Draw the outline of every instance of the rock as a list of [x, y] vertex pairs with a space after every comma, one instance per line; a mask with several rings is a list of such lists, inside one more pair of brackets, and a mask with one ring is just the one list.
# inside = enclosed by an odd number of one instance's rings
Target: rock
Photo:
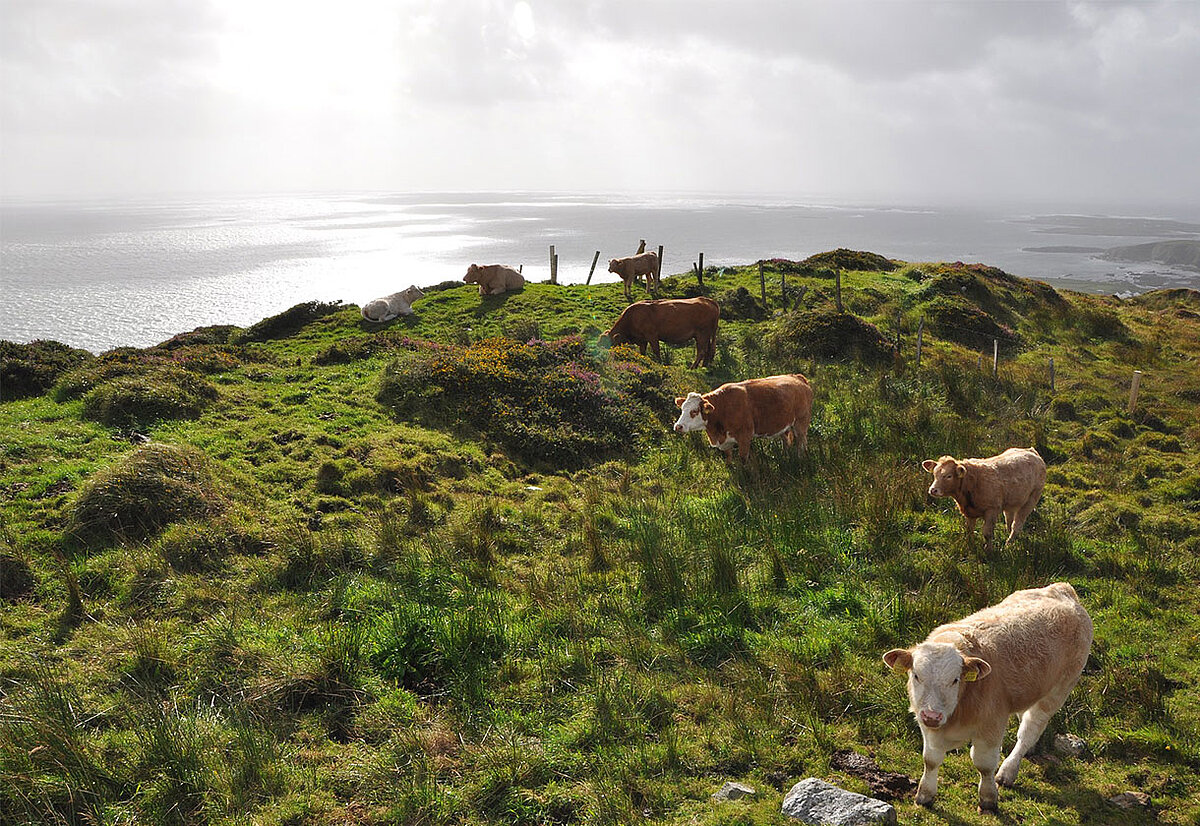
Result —
[[1127, 791], [1107, 799], [1109, 802], [1123, 809], [1131, 809], [1137, 807], [1149, 807], [1151, 804], [1150, 796], [1146, 793], [1134, 791]]
[[712, 795], [713, 801], [721, 801], [736, 800], [745, 797], [751, 797], [756, 794], [756, 790], [746, 785], [732, 781], [725, 783], [723, 787]]
[[877, 823], [897, 824], [897, 816], [893, 806], [873, 798], [844, 790], [816, 778], [808, 778], [794, 785], [783, 801], [781, 814], [815, 826], [864, 826]]
[[1053, 748], [1058, 752], [1073, 757], [1079, 757], [1085, 754], [1088, 750], [1088, 745], [1086, 741], [1079, 737], [1068, 733], [1055, 735], [1053, 742]]

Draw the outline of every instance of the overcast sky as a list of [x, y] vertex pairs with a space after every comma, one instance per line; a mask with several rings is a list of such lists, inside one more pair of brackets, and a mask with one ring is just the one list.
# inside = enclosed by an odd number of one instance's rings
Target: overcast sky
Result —
[[1041, 2], [580, 0], [0, 0], [3, 93], [0, 111], [1, 183], [5, 197], [320, 190], [552, 190], [761, 192], [924, 203], [981, 200], [1077, 203], [1195, 204], [1200, 195], [1200, 2]]

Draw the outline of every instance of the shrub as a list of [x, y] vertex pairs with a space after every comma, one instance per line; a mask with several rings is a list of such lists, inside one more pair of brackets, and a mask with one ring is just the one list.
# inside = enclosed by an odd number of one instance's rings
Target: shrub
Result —
[[1086, 338], [1106, 340], [1128, 341], [1131, 333], [1115, 311], [1106, 307], [1084, 304], [1076, 307], [1075, 316], [1075, 322], [1077, 327]]
[[788, 313], [765, 337], [766, 348], [779, 360], [794, 360], [800, 358], [838, 358], [853, 357], [868, 363], [883, 363], [891, 360], [891, 348], [877, 328], [853, 315], [828, 309]]
[[21, 344], [0, 340], [0, 401], [9, 400], [42, 394], [52, 387], [62, 374], [92, 359], [92, 355], [84, 350], [73, 348], [55, 341], [42, 340]]
[[716, 300], [720, 308], [720, 317], [724, 320], [734, 320], [738, 319], [758, 321], [766, 317], [766, 311], [763, 307], [745, 287], [739, 287], [735, 290], [728, 290], [717, 296]]
[[899, 264], [875, 253], [839, 248], [838, 249], [813, 255], [800, 262], [800, 266], [815, 269], [834, 269], [860, 271], [890, 272], [898, 268]]
[[26, 597], [33, 591], [35, 582], [31, 567], [26, 560], [6, 551], [0, 551], [0, 600], [12, 601]]
[[114, 465], [97, 473], [81, 488], [75, 500], [67, 531], [68, 535], [87, 543], [117, 538], [140, 539], [154, 534], [170, 523], [186, 518], [203, 516], [221, 510], [224, 503], [206, 457], [195, 448], [151, 443], [128, 455]]
[[482, 432], [528, 462], [546, 462], [569, 470], [630, 453], [649, 417], [637, 400], [618, 388], [638, 383], [646, 375], [622, 376], [622, 372], [636, 373], [644, 368], [622, 369], [629, 361], [612, 359], [609, 366], [616, 389], [605, 388], [599, 371], [604, 368], [586, 353], [579, 338], [569, 338], [550, 343], [534, 340], [523, 344], [507, 339], [487, 339], [464, 347], [427, 345], [414, 350], [385, 369], [376, 398], [400, 416], [435, 424], [464, 427]]
[[976, 350], [989, 347], [996, 338], [1008, 344], [1021, 344], [1020, 336], [1012, 329], [997, 322], [991, 315], [961, 296], [941, 295], [926, 303], [924, 309], [931, 330], [941, 338], [958, 343]]
[[83, 416], [106, 425], [117, 427], [128, 427], [165, 419], [184, 419], [197, 417], [217, 395], [217, 389], [204, 378], [181, 368], [169, 365], [161, 365], [143, 373], [122, 376], [95, 387], [86, 393], [83, 400]]
[[340, 301], [331, 303], [311, 301], [295, 305], [281, 313], [264, 319], [232, 337], [232, 343], [262, 342], [283, 338], [293, 335], [314, 321], [339, 311], [343, 308]]

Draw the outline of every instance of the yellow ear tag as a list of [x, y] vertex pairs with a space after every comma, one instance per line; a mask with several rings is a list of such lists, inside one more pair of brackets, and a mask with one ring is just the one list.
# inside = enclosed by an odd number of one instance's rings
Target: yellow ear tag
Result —
[[964, 672], [963, 676], [963, 680], [968, 682], [972, 681], [976, 681], [978, 677], [978, 671], [973, 669]]

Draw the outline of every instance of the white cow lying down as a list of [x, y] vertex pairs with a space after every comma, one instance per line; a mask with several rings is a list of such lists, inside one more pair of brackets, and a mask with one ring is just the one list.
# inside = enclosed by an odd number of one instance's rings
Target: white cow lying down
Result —
[[385, 297], [376, 299], [365, 304], [361, 309], [362, 316], [365, 320], [378, 323], [389, 321], [401, 315], [410, 315], [414, 312], [411, 304], [425, 295], [417, 286], [411, 286], [404, 290]]

